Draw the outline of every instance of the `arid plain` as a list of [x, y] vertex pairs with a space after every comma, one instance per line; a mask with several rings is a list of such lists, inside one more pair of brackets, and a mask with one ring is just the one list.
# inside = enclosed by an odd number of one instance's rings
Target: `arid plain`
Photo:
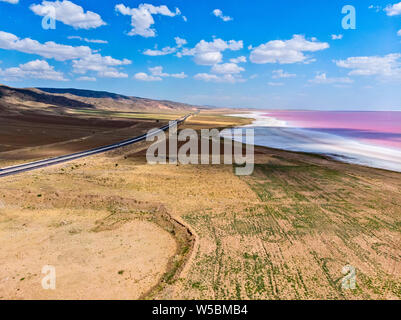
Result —
[[[146, 162], [145, 154], [148, 143], [142, 142], [115, 151], [1, 179], [0, 192], [0, 265], [0, 299], [292, 299], [401, 299], [401, 174], [393, 172], [337, 162], [321, 156], [289, 152], [259, 147], [255, 147], [255, 170], [253, 175], [244, 177], [235, 176], [233, 165], [151, 165]], [[188, 112], [188, 110], [166, 110], [155, 112], [149, 110], [127, 115], [127, 110], [111, 114], [107, 110], [95, 111], [69, 110], [68, 114], [40, 113], [42, 118], [31, 122], [22, 112], [12, 118], [19, 125], [11, 125], [1, 140], [0, 167], [86, 149], [137, 135]], [[222, 128], [244, 124], [250, 120], [223, 116], [226, 111], [202, 110], [179, 128]], [[45, 265], [54, 265], [57, 272], [57, 290], [43, 290], [41, 269]], [[342, 289], [342, 269], [346, 264], [356, 268], [356, 290]], [[57, 117], [62, 123], [63, 129], [52, 120], [46, 120], [42, 117]], [[1, 123], [11, 123], [10, 114]]]

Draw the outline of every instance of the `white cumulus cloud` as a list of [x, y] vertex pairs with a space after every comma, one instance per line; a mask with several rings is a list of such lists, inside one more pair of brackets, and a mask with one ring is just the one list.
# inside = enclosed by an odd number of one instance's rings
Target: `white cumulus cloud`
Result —
[[176, 37], [174, 38], [177, 46], [179, 48], [186, 44], [187, 44], [187, 40], [179, 37]]
[[29, 7], [34, 13], [40, 16], [44, 16], [48, 15], [53, 12], [55, 13], [55, 19], [65, 24], [73, 27], [76, 29], [87, 29], [96, 28], [107, 24], [102, 20], [100, 15], [91, 11], [85, 11], [81, 6], [77, 5], [72, 2], [67, 0], [57, 1], [53, 2], [49, 1], [43, 1], [42, 4], [33, 4]]
[[296, 74], [294, 74], [288, 73], [281, 69], [277, 70], [273, 70], [272, 73], [273, 74], [272, 77], [273, 79], [286, 78], [291, 78], [296, 77]]
[[119, 71], [116, 67], [132, 64], [130, 60], [126, 59], [121, 60], [115, 59], [109, 56], [102, 56], [99, 54], [92, 54], [88, 56], [77, 60], [73, 60], [73, 69], [74, 73], [80, 74], [84, 74], [90, 71], [98, 72], [97, 73], [99, 77], [112, 78], [127, 78], [128, 75]]
[[220, 75], [205, 73], [199, 73], [194, 76], [194, 79], [199, 80], [201, 80], [207, 82], [226, 83], [231, 83], [231, 84], [246, 81], [243, 78], [229, 74]]
[[119, 4], [115, 6], [115, 10], [123, 15], [127, 15], [131, 16], [131, 22], [132, 30], [127, 34], [131, 36], [138, 35], [144, 37], [156, 37], [156, 30], [151, 27], [155, 22], [153, 16], [157, 14], [172, 17], [182, 14], [177, 7], [175, 12], [170, 11], [166, 5], [156, 6], [149, 4], [140, 4], [137, 8], [133, 8], [127, 7], [123, 4]]
[[212, 11], [213, 15], [214, 15], [219, 18], [225, 22], [232, 21], [233, 19], [232, 17], [228, 16], [224, 16], [222, 10], [218, 9], [215, 9]]
[[134, 78], [137, 80], [144, 81], [160, 81], [163, 79], [160, 77], [156, 77], [143, 72], [142, 72], [134, 74]]
[[191, 49], [184, 48], [178, 55], [179, 57], [184, 56], [194, 56], [194, 60], [196, 64], [203, 65], [208, 65], [212, 66], [221, 62], [223, 57], [222, 52], [226, 50], [238, 51], [243, 48], [243, 41], [234, 41], [236, 40], [225, 41], [221, 39], [214, 39], [213, 41], [209, 42], [202, 40], [193, 48]]
[[160, 81], [165, 77], [170, 77], [179, 79], [183, 79], [187, 77], [187, 76], [184, 72], [172, 74], [167, 73], [163, 71], [163, 67], [161, 66], [158, 66], [154, 67], [148, 68], [150, 74], [145, 73], [143, 72], [137, 73], [134, 77], [135, 79], [145, 81]]
[[220, 74], [237, 74], [245, 70], [244, 68], [238, 66], [237, 64], [233, 63], [224, 63], [222, 64], [217, 64], [212, 67], [212, 72]]
[[121, 60], [115, 59], [109, 56], [102, 56], [94, 51], [89, 46], [80, 46], [76, 47], [67, 45], [58, 44], [54, 42], [50, 41], [43, 44], [35, 40], [29, 38], [21, 39], [15, 35], [7, 32], [0, 31], [0, 48], [8, 50], [14, 50], [26, 53], [38, 55], [50, 59], [61, 61], [73, 60], [73, 67], [75, 73], [83, 74], [89, 71], [96, 71], [100, 77], [108, 77], [119, 78], [128, 77], [127, 74], [119, 72], [115, 67], [131, 64], [131, 60], [125, 59]]
[[160, 50], [156, 49], [148, 49], [143, 52], [144, 55], [153, 56], [162, 56], [171, 54], [176, 52], [177, 49], [175, 48], [169, 47], [165, 47]]
[[10, 81], [16, 81], [29, 78], [38, 79], [52, 80], [57, 81], [66, 81], [62, 72], [55, 71], [53, 66], [50, 66], [47, 61], [43, 60], [34, 60], [24, 64], [21, 64], [17, 67], [8, 68], [4, 70], [0, 69], [0, 76], [9, 80]]
[[165, 77], [169, 77], [178, 78], [182, 79], [187, 77], [187, 75], [183, 72], [175, 74], [170, 74], [163, 72], [163, 67], [161, 66], [155, 66], [157, 67], [149, 68], [150, 73], [154, 76]]
[[217, 75], [205, 73], [199, 73], [194, 76], [194, 79], [206, 81], [216, 81], [220, 78]]
[[80, 58], [81, 57], [90, 55], [92, 51], [89, 47], [85, 46], [73, 47], [73, 46], [57, 44], [57, 43], [50, 41], [43, 44], [35, 40], [29, 38], [21, 39], [15, 35], [7, 32], [0, 31], [0, 48], [10, 50], [14, 50], [26, 53], [34, 54], [39, 55], [45, 58], [52, 58], [59, 61], [63, 61]]
[[180, 72], [180, 73], [173, 74], [169, 74], [169, 76], [174, 78], [181, 79], [187, 78], [187, 76], [184, 72]]
[[343, 36], [342, 34], [335, 35], [337, 34], [332, 34], [331, 36], [332, 40], [340, 40], [344, 37]]
[[171, 47], [169, 46], [165, 47], [160, 50], [156, 48], [157, 49], [148, 49], [143, 52], [144, 55], [153, 56], [162, 56], [171, 54], [176, 52], [178, 52], [176, 51], [188, 42], [186, 40], [179, 37], [175, 37], [176, 46], [175, 47]]
[[314, 79], [308, 81], [312, 83], [325, 84], [333, 84], [337, 83], [344, 84], [350, 84], [354, 82], [353, 80], [347, 77], [327, 77], [327, 74], [323, 72], [317, 74]]
[[392, 77], [401, 77], [401, 53], [394, 53], [383, 56], [368, 56], [350, 57], [344, 60], [338, 60], [334, 61], [337, 66], [344, 68], [350, 69], [349, 75], [371, 76]]
[[84, 38], [79, 36], [68, 36], [68, 39], [74, 39], [82, 41], [89, 43], [106, 44], [108, 44], [108, 41], [105, 40], [93, 39]]
[[0, 1], [5, 2], [7, 2], [11, 4], [18, 4], [19, 2], [19, 0], [0, 0]]
[[213, 52], [209, 52], [199, 53], [195, 54], [195, 56], [194, 60], [197, 64], [202, 65], [213, 65], [222, 61], [223, 56], [221, 52], [219, 51], [211, 51]]
[[377, 5], [375, 6], [376, 5], [371, 5], [367, 8], [369, 9], [373, 9], [377, 12], [381, 11], [382, 7]]
[[294, 35], [292, 39], [283, 41], [284, 40], [273, 40], [252, 49], [250, 60], [254, 63], [260, 64], [273, 63], [288, 64], [300, 62], [307, 63], [311, 61], [303, 52], [315, 52], [329, 48], [329, 44], [324, 42], [318, 42], [315, 38], [310, 41], [306, 40], [303, 35]]
[[384, 10], [388, 16], [392, 16], [401, 15], [401, 2], [391, 5], [388, 5]]
[[95, 77], [91, 77], [83, 76], [84, 77], [80, 77], [75, 80], [80, 81], [88, 81], [95, 82], [96, 80], [96, 78]]
[[240, 57], [230, 59], [230, 62], [238, 64], [239, 63], [246, 63], [247, 61], [246, 57], [244, 56], [238, 56]]

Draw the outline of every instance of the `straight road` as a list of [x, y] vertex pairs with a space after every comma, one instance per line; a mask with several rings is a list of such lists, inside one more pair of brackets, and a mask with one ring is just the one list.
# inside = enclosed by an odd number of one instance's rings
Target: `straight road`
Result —
[[136, 143], [141, 141], [146, 140], [147, 136], [154, 136], [161, 132], [161, 131], [165, 131], [174, 126], [177, 126], [184, 122], [191, 115], [187, 115], [168, 124], [149, 134], [144, 134], [134, 138], [126, 140], [113, 144], [89, 150], [71, 154], [57, 157], [23, 164], [4, 168], [0, 169], [0, 178], [3, 177], [13, 175], [20, 173], [37, 169], [70, 161], [105, 152], [116, 149]]

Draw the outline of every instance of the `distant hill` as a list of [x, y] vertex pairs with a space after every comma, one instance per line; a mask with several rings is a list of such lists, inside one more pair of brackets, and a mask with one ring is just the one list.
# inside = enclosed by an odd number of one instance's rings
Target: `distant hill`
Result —
[[38, 112], [42, 111], [47, 112], [63, 113], [66, 109], [89, 109], [113, 111], [136, 112], [171, 112], [191, 110], [197, 110], [196, 106], [165, 100], [158, 100], [136, 97], [130, 97], [123, 95], [102, 91], [85, 90], [72, 88], [16, 88], [0, 85], [0, 111], [9, 113], [33, 111]]
[[13, 101], [17, 104], [22, 104], [27, 101], [42, 103], [68, 108], [93, 108], [93, 106], [89, 104], [83, 103], [63, 96], [59, 96], [38, 92], [31, 89], [25, 89], [13, 88], [1, 85], [0, 86], [0, 102], [6, 100], [12, 103]]
[[38, 87], [37, 89], [48, 93], [65, 94], [71, 94], [77, 96], [89, 98], [102, 98], [123, 99], [129, 99], [130, 97], [118, 94], [108, 92], [104, 91], [97, 91], [80, 89], [68, 88], [42, 88]]

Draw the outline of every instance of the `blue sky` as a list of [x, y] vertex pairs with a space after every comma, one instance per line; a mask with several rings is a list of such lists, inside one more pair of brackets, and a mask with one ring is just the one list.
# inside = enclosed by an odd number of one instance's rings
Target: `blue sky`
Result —
[[[384, 1], [289, 0], [273, 1], [266, 0], [204, 1], [179, 0], [151, 1], [118, 0], [104, 1], [88, 0], [56, 1], [0, 0], [0, 82], [10, 86], [23, 87], [70, 87], [109, 91], [135, 96], [172, 100], [196, 104], [230, 107], [251, 107], [267, 109], [376, 110], [401, 110], [401, 2], [388, 0]], [[356, 11], [356, 29], [342, 29], [343, 5], [353, 5]], [[43, 28], [42, 19], [48, 27], [54, 14], [56, 19], [55, 29]]]

